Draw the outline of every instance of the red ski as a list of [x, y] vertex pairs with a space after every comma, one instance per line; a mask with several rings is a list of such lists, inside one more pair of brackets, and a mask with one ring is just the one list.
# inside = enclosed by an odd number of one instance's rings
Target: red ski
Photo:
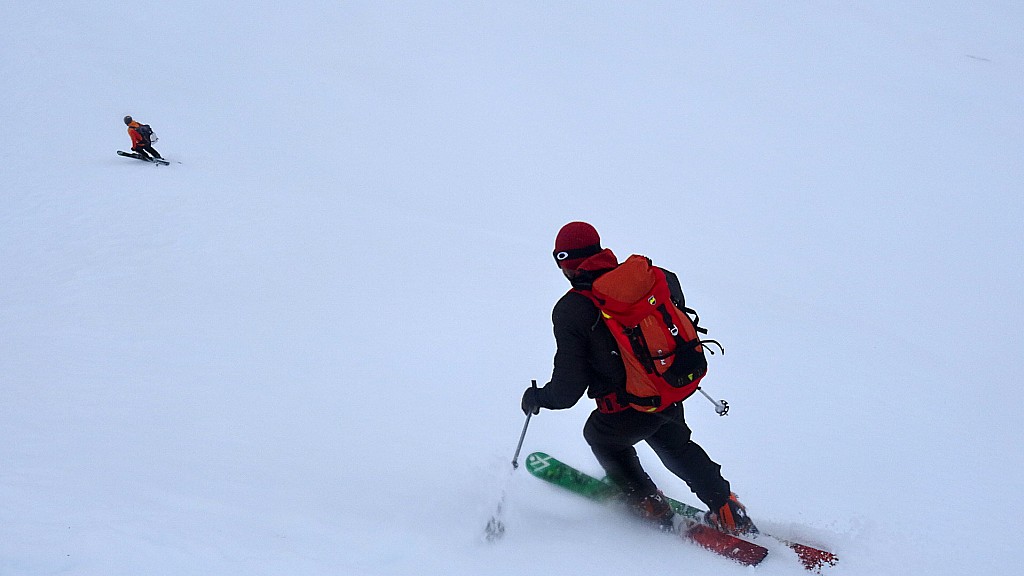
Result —
[[[838, 562], [838, 558], [834, 553], [807, 545], [792, 541], [785, 538], [759, 531], [750, 537], [765, 536], [775, 539], [794, 550], [803, 566], [808, 570], [820, 573], [821, 569], [828, 566], [833, 566]], [[667, 498], [674, 511], [678, 514], [697, 522], [704, 522], [705, 511], [691, 506], [671, 498]]]

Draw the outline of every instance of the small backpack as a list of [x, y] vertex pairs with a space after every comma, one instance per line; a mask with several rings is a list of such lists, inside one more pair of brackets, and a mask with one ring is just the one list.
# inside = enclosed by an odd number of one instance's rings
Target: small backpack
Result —
[[143, 139], [147, 144], [158, 141], [154, 135], [153, 131], [149, 125], [144, 124], [140, 124], [136, 129], [136, 131]]
[[697, 334], [707, 332], [696, 324], [700, 321], [696, 313], [680, 302], [681, 309], [674, 304], [664, 270], [651, 265], [651, 261], [644, 256], [633, 255], [617, 267], [598, 278], [590, 291], [580, 291], [595, 303], [617, 343], [626, 371], [626, 390], [616, 395], [614, 404], [604, 406], [605, 411], [614, 412], [629, 408], [645, 412], [658, 412], [677, 402], [684, 400], [695, 392], [708, 367], [704, 351], [707, 342], [722, 346], [713, 340], [701, 341]]

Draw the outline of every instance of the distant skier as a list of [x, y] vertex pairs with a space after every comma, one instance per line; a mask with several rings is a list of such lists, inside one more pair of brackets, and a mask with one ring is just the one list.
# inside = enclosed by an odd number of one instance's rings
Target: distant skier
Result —
[[131, 139], [132, 147], [132, 151], [139, 155], [140, 159], [150, 161], [154, 158], [161, 159], [162, 157], [152, 146], [152, 129], [147, 125], [141, 124], [135, 120], [130, 115], [124, 117], [124, 122], [127, 126], [128, 133]]
[[[618, 343], [607, 322], [610, 317], [597, 308], [594, 298], [595, 281], [621, 267], [612, 251], [602, 247], [597, 230], [586, 222], [572, 222], [562, 227], [556, 237], [554, 254], [556, 263], [573, 288], [554, 305], [552, 318], [556, 347], [551, 381], [542, 388], [531, 387], [524, 392], [521, 404], [523, 412], [537, 414], [540, 408], [557, 410], [573, 407], [585, 393], [598, 402], [584, 426], [583, 435], [610, 480], [621, 488], [632, 511], [643, 519], [667, 528], [672, 525], [673, 511], [663, 495], [642, 467], [634, 445], [645, 440], [668, 469], [682, 480], [708, 506], [707, 521], [725, 532], [740, 534], [756, 531], [743, 506], [731, 492], [730, 484], [721, 474], [720, 468], [699, 445], [691, 440], [691, 431], [685, 422], [682, 400], [672, 400], [662, 406], [659, 397], [653, 404], [637, 405], [647, 399], [627, 393], [628, 380], [635, 376], [627, 370], [623, 356], [634, 352]], [[669, 298], [678, 307], [683, 307], [683, 294], [676, 274], [657, 268], [656, 276], [663, 273]]]

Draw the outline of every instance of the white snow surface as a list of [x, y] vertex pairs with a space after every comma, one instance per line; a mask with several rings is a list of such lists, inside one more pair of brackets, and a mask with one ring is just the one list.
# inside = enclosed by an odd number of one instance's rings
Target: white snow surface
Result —
[[[559, 491], [509, 465], [523, 422], [518, 399], [532, 378], [546, 383], [554, 350], [549, 309], [568, 287], [550, 257], [554, 234], [568, 220], [590, 220], [620, 258], [640, 252], [680, 275], [688, 300], [727, 352], [713, 358], [705, 389], [733, 405], [724, 419], [699, 395], [685, 404], [695, 438], [716, 460], [757, 521], [840, 554], [836, 575], [1017, 575], [1022, 476], [1024, 233], [1024, 5], [1013, 2], [331, 2], [6, 2], [0, 12], [0, 575], [245, 575], [801, 574], [792, 554], [779, 545], [761, 566], [750, 569], [622, 521], [614, 512]], [[593, 404], [583, 399], [574, 409], [533, 417], [522, 454], [541, 449], [594, 474], [601, 473], [580, 433]], [[170, 166], [158, 167], [114, 155], [129, 146], [123, 115], [153, 125]], [[661, 489], [694, 505], [696, 499], [641, 445], [641, 457]], [[482, 530], [504, 493], [506, 538], [486, 544]]]

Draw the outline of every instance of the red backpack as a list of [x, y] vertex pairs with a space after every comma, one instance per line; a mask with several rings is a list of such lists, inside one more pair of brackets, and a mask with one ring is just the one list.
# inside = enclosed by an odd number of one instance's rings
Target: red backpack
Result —
[[[646, 412], [657, 412], [685, 399], [695, 392], [708, 367], [704, 351], [706, 341], [719, 345], [715, 340], [701, 341], [697, 335], [707, 331], [698, 327], [696, 313], [685, 307], [682, 311], [673, 303], [664, 271], [651, 265], [651, 261], [644, 256], [633, 255], [613, 270], [606, 273], [594, 282], [591, 291], [580, 291], [594, 302], [615, 339], [626, 369], [626, 390], [598, 400], [599, 411], [616, 412], [630, 408]], [[688, 313], [694, 314], [693, 320]]]

